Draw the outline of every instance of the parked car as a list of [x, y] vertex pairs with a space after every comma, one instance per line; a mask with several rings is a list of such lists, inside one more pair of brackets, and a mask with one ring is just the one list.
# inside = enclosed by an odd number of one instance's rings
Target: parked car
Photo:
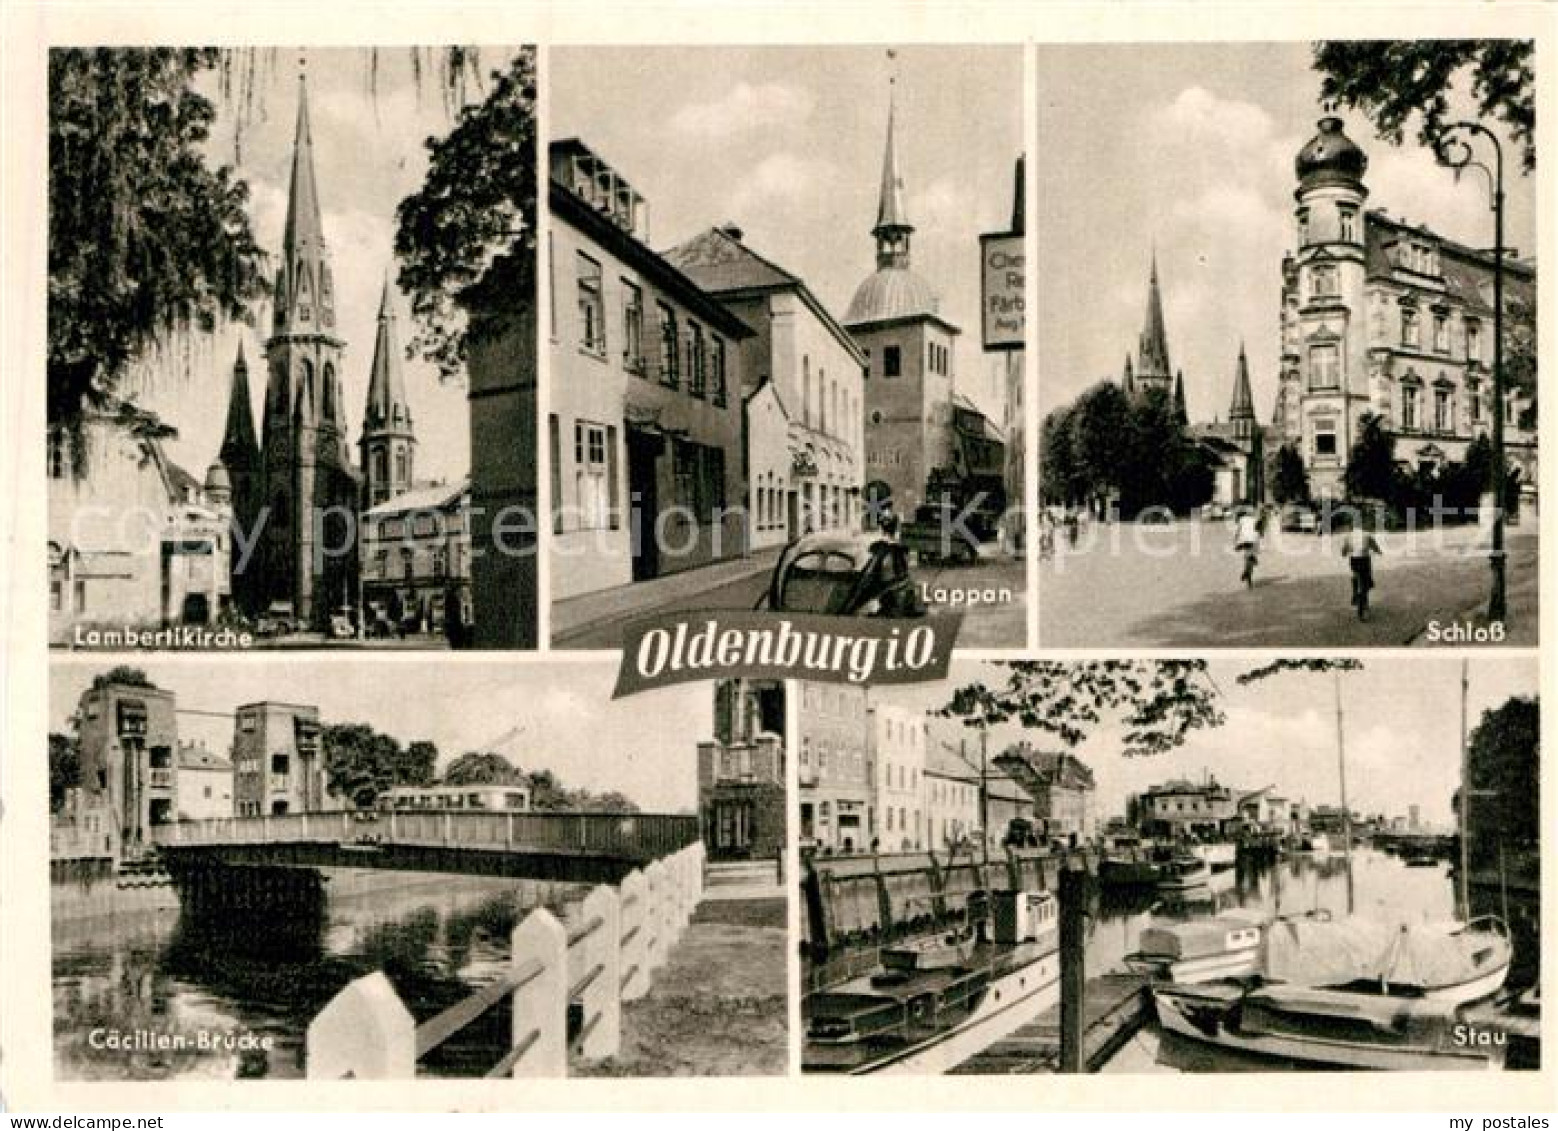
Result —
[[961, 560], [972, 565], [979, 557], [978, 535], [955, 505], [948, 503], [930, 503], [918, 506], [911, 521], [904, 524], [900, 532], [900, 541], [917, 555], [922, 563], [935, 563], [945, 560]]
[[288, 635], [298, 630], [294, 606], [290, 601], [278, 600], [272, 602], [259, 617], [256, 623], [256, 634], [263, 637]]
[[926, 609], [916, 590], [908, 562], [908, 550], [903, 544], [868, 535], [814, 534], [801, 537], [786, 547], [777, 561], [767, 590], [756, 606], [781, 612], [896, 618], [925, 616]]

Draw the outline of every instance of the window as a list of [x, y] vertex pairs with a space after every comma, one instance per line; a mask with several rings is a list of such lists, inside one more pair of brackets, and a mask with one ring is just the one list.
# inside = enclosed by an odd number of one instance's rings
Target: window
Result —
[[678, 382], [678, 346], [676, 316], [673, 310], [664, 303], [657, 303], [657, 312], [659, 328], [660, 378], [666, 384], [674, 388]]
[[1338, 450], [1335, 420], [1329, 418], [1316, 418], [1313, 422], [1314, 454], [1316, 458], [1335, 460]]
[[1309, 239], [1309, 212], [1307, 208], [1297, 210], [1296, 216], [1297, 242], [1299, 247], [1307, 246]]
[[1420, 345], [1420, 322], [1418, 313], [1410, 308], [1403, 308], [1401, 318], [1401, 341], [1404, 346], [1416, 348]]
[[886, 346], [883, 350], [883, 377], [892, 378], [901, 376], [901, 358], [899, 346]]
[[581, 345], [582, 350], [599, 355], [604, 355], [606, 344], [602, 287], [602, 273], [600, 263], [581, 252], [577, 254], [576, 268]]
[[1447, 353], [1449, 349], [1448, 334], [1448, 320], [1445, 314], [1435, 314], [1433, 321], [1433, 347], [1436, 352]]
[[1434, 427], [1437, 432], [1445, 433], [1454, 432], [1454, 411], [1453, 390], [1447, 384], [1436, 384], [1434, 391]]
[[1480, 424], [1483, 418], [1482, 405], [1482, 400], [1480, 392], [1480, 382], [1474, 379], [1468, 379], [1466, 388], [1467, 390], [1468, 408], [1472, 425]]
[[727, 362], [725, 341], [717, 335], [711, 335], [711, 365], [710, 380], [712, 401], [717, 405], [723, 407], [727, 402]]
[[1332, 344], [1316, 344], [1309, 348], [1309, 386], [1311, 390], [1332, 389], [1340, 386], [1340, 358], [1338, 346]]
[[1404, 380], [1401, 385], [1400, 423], [1403, 430], [1412, 431], [1420, 428], [1421, 414], [1421, 386], [1416, 380]]
[[624, 366], [633, 373], [642, 374], [644, 366], [643, 347], [643, 304], [641, 288], [624, 278], [622, 284], [624, 297], [623, 311]]
[[689, 391], [692, 396], [703, 397], [706, 391], [706, 359], [703, 329], [698, 323], [687, 321]]
[[1335, 264], [1319, 264], [1312, 267], [1311, 282], [1311, 297], [1331, 297], [1339, 294], [1338, 273]]
[[607, 525], [610, 502], [609, 486], [607, 480], [607, 430], [605, 426], [586, 421], [578, 421], [575, 426], [575, 443], [574, 454], [576, 495], [581, 529], [600, 529]]
[[1339, 209], [1340, 239], [1345, 242], [1357, 242], [1357, 208], [1343, 204]]
[[551, 485], [553, 533], [560, 533], [564, 531], [560, 437], [560, 423], [557, 414], [550, 414], [549, 420], [550, 487]]
[[1466, 326], [1466, 359], [1473, 362], [1481, 360], [1481, 343], [1480, 324], [1475, 321], [1467, 321]]

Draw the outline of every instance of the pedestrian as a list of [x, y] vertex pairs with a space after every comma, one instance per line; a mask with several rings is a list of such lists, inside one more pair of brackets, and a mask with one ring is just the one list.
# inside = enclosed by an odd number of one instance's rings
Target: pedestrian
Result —
[[1369, 614], [1369, 593], [1373, 586], [1373, 575], [1372, 564], [1373, 556], [1383, 554], [1379, 544], [1368, 528], [1369, 524], [1362, 514], [1355, 518], [1343, 540], [1341, 555], [1348, 560], [1351, 573], [1352, 602], [1360, 621], [1367, 621]]
[[1261, 523], [1255, 511], [1249, 507], [1240, 510], [1236, 520], [1234, 545], [1236, 550], [1242, 554], [1243, 562], [1241, 581], [1249, 588], [1253, 587], [1254, 573], [1257, 565], [1261, 536]]

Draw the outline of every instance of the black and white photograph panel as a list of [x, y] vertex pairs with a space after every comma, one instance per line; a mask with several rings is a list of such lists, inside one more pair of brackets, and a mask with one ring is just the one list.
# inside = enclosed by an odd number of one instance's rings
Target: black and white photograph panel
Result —
[[960, 644], [1018, 648], [1026, 643], [1025, 561], [1022, 555], [1022, 339], [993, 341], [983, 320], [981, 235], [1021, 230], [1022, 54], [1018, 47], [633, 48], [559, 48], [550, 53], [550, 407], [552, 643], [563, 648], [615, 647], [632, 620], [690, 610], [770, 608], [782, 612], [903, 618], [963, 613]]
[[1528, 40], [1469, 40], [1042, 46], [1038, 51], [1038, 249], [1052, 270], [1039, 278], [1040, 640], [1047, 646], [1266, 646], [1535, 645], [1538, 633], [1535, 53]]
[[608, 664], [418, 665], [307, 660], [283, 666], [233, 658], [216, 669], [166, 661], [110, 665], [83, 658], [55, 664], [50, 695], [50, 868], [54, 1074], [62, 1080], [153, 1081], [208, 1079], [774, 1075], [788, 1069], [788, 901], [780, 879], [786, 842], [785, 690], [778, 682], [699, 683], [645, 694], [642, 701], [609, 699], [614, 672]]
[[[48, 534], [51, 642], [67, 649], [242, 649], [257, 647], [533, 647], [535, 639], [534, 320], [513, 313], [533, 306], [535, 49], [438, 47], [59, 48], [49, 53]], [[529, 534], [493, 537], [496, 526]]]
[[868, 691], [802, 683], [796, 697], [804, 1072], [989, 1074], [1531, 1069], [1539, 1067], [1540, 902], [1539, 675], [1535, 657], [1395, 660], [959, 661], [943, 684]]

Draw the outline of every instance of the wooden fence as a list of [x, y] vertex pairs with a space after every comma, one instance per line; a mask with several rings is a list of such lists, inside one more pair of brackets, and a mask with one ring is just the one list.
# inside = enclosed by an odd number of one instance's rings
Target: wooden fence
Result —
[[[344, 987], [309, 1025], [306, 1037], [306, 1076], [311, 1079], [401, 1079], [415, 1076], [417, 1061], [505, 999], [512, 999], [511, 1047], [486, 1074], [490, 1077], [565, 1077], [571, 1047], [587, 1060], [607, 1059], [620, 1051], [622, 1003], [643, 997], [689, 919], [702, 893], [704, 848], [696, 842], [629, 874], [618, 887], [594, 887], [564, 924], [545, 908], [532, 911], [512, 932], [510, 966], [504, 977], [419, 1025], [381, 971], [363, 976]], [[568, 1020], [571, 1002], [580, 1004], [582, 1023], [570, 1042]]]

